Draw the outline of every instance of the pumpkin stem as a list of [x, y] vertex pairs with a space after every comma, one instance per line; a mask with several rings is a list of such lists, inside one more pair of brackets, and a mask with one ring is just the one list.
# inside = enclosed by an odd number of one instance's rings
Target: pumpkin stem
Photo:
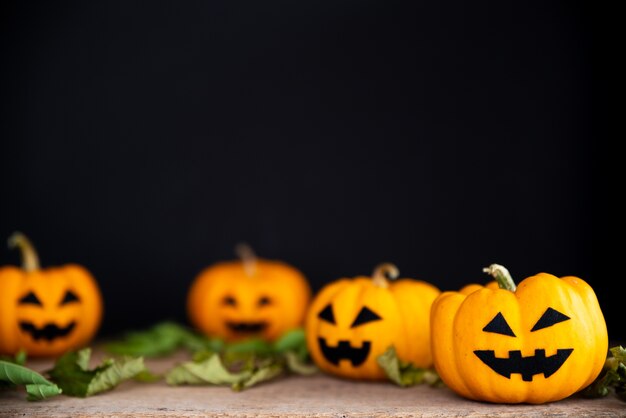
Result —
[[399, 275], [399, 270], [394, 264], [390, 263], [382, 263], [376, 266], [372, 275], [372, 279], [375, 285], [380, 287], [387, 288], [388, 286], [388, 279], [396, 279]]
[[483, 268], [483, 272], [484, 272], [490, 275], [496, 280], [498, 284], [501, 289], [505, 289], [514, 292], [516, 289], [516, 285], [511, 276], [508, 270], [504, 266], [497, 264], [491, 264], [490, 266]]
[[31, 241], [21, 232], [15, 232], [8, 238], [8, 245], [9, 249], [19, 249], [21, 253], [22, 263], [22, 268], [27, 272], [31, 272], [39, 269], [40, 265], [37, 253]]
[[241, 260], [243, 264], [244, 269], [247, 275], [251, 277], [255, 275], [256, 269], [257, 256], [249, 245], [245, 243], [238, 243], [235, 248], [235, 252]]

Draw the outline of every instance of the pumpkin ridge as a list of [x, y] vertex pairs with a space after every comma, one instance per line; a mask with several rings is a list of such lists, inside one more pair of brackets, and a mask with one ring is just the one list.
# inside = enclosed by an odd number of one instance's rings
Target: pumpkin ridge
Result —
[[[456, 391], [471, 399], [478, 399], [465, 382], [459, 372], [459, 367], [454, 335], [454, 325], [460, 306], [468, 296], [458, 292], [446, 291], [441, 294], [434, 302], [431, 311], [431, 330], [434, 334], [431, 344], [435, 368], [446, 384]], [[441, 358], [441, 352], [444, 350], [450, 350], [449, 355], [454, 363], [454, 367], [447, 367], [446, 360]], [[439, 344], [440, 338], [446, 340]], [[442, 310], [446, 312], [441, 313]]]

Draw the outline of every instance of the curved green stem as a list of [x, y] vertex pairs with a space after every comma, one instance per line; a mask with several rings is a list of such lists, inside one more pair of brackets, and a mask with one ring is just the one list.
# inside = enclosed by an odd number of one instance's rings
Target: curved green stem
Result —
[[390, 263], [380, 263], [374, 270], [372, 275], [372, 279], [375, 285], [380, 287], [387, 288], [388, 286], [388, 279], [396, 279], [399, 275], [399, 270], [394, 264]]
[[491, 264], [490, 266], [483, 268], [483, 272], [484, 272], [490, 275], [496, 280], [498, 284], [501, 289], [505, 289], [514, 292], [516, 289], [516, 285], [511, 276], [509, 272], [504, 266], [497, 264]]
[[20, 250], [22, 261], [22, 268], [27, 272], [31, 272], [40, 269], [39, 259], [36, 251], [30, 240], [25, 235], [20, 232], [15, 232], [8, 238], [8, 246], [11, 250], [16, 248]]

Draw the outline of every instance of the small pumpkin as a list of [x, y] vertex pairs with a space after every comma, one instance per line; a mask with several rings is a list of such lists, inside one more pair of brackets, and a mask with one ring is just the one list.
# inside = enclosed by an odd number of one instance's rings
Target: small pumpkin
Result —
[[240, 258], [239, 260], [219, 262], [203, 270], [194, 280], [189, 290], [187, 300], [187, 310], [190, 320], [195, 327], [207, 335], [223, 338], [229, 342], [254, 337], [260, 338], [270, 341], [275, 340], [288, 330], [301, 326], [311, 297], [311, 292], [307, 279], [298, 269], [282, 261], [259, 259], [248, 245], [239, 245], [236, 250]]
[[559, 278], [545, 272], [526, 278], [516, 287], [508, 271], [502, 266], [494, 264], [484, 270], [495, 277], [499, 285], [498, 289], [483, 287], [464, 294], [460, 292], [444, 292], [433, 303], [431, 318], [432, 346], [435, 368], [446, 385], [462, 396], [472, 399], [497, 403], [528, 403], [539, 404], [563, 399], [588, 386], [600, 373], [607, 355], [608, 337], [605, 321], [593, 289], [581, 278], [570, 276]]
[[387, 376], [377, 362], [377, 357], [384, 353], [390, 346], [394, 346], [399, 358], [420, 367], [432, 366], [432, 357], [430, 351], [430, 327], [429, 316], [431, 305], [440, 292], [436, 287], [423, 281], [405, 278], [390, 283], [386, 277], [397, 278], [399, 273], [397, 267], [388, 262], [376, 267], [371, 278], [362, 276], [351, 279], [344, 278], [324, 286], [314, 299], [307, 315], [306, 330], [307, 345], [312, 358], [319, 368], [328, 373], [347, 378], [374, 380], [383, 380]]
[[82, 266], [75, 264], [41, 269], [36, 251], [26, 236], [20, 233], [14, 233], [9, 240], [9, 247], [21, 250], [23, 267], [5, 266], [0, 268], [0, 354], [14, 354], [23, 348], [29, 356], [57, 356], [67, 351], [82, 347], [92, 340], [99, 328], [103, 312], [101, 293], [94, 277]]

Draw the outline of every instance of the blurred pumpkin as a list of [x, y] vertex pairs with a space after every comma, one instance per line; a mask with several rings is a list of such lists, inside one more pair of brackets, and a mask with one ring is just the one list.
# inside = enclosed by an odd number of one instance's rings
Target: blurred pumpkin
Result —
[[219, 262], [203, 270], [194, 280], [189, 290], [187, 300], [187, 313], [193, 325], [208, 336], [220, 337], [228, 341], [240, 340], [255, 337], [271, 341], [277, 339], [285, 332], [302, 325], [311, 295], [311, 291], [307, 279], [298, 269], [281, 261], [258, 259], [249, 246], [241, 244], [235, 248], [240, 260]]
[[0, 268], [0, 353], [13, 354], [22, 349], [30, 356], [56, 356], [85, 345], [90, 342], [97, 332], [101, 322], [103, 310], [102, 299], [96, 280], [84, 267], [74, 264], [41, 269], [36, 251], [26, 236], [20, 233], [14, 233], [9, 239], [9, 248], [17, 248], [21, 251], [23, 267], [5, 266]]
[[346, 378], [378, 380], [387, 378], [384, 371], [377, 363], [377, 357], [385, 352], [390, 346], [394, 347], [400, 360], [411, 362], [416, 366], [427, 367], [433, 365], [430, 349], [430, 310], [432, 302], [441, 293], [435, 286], [420, 280], [402, 279], [389, 283], [387, 277], [395, 279], [399, 273], [394, 264], [386, 263], [376, 267], [371, 278], [362, 276], [351, 279], [343, 278], [327, 285], [316, 295], [307, 314], [306, 327], [307, 346], [314, 362], [325, 372]]
[[495, 277], [499, 285], [498, 289], [484, 287], [466, 292], [444, 292], [434, 302], [431, 315], [432, 343], [435, 368], [446, 385], [459, 394], [467, 398], [498, 403], [543, 403], [563, 399], [588, 386], [600, 373], [607, 355], [608, 339], [605, 321], [593, 289], [581, 278], [570, 276], [560, 278], [543, 272], [527, 278], [516, 287], [505, 267], [494, 264], [484, 270]]

